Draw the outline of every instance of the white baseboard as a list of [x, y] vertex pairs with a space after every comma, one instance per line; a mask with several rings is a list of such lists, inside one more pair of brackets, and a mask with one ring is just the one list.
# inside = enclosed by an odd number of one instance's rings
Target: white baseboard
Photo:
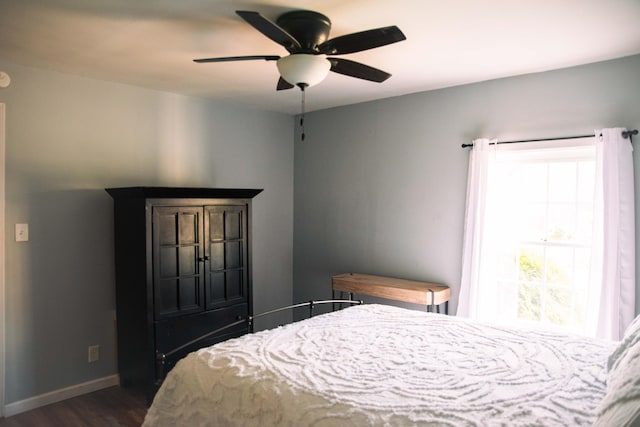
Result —
[[4, 416], [8, 417], [40, 407], [78, 396], [96, 391], [119, 384], [119, 377], [118, 374], [106, 377], [71, 386], [19, 401], [5, 405], [4, 410]]

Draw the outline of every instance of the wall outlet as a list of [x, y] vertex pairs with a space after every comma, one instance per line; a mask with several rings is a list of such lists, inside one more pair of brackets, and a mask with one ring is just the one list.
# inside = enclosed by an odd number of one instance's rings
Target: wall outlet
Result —
[[28, 224], [15, 224], [15, 241], [18, 242], [27, 242], [29, 239], [29, 235]]
[[90, 363], [97, 362], [99, 359], [99, 345], [88, 346], [88, 362]]

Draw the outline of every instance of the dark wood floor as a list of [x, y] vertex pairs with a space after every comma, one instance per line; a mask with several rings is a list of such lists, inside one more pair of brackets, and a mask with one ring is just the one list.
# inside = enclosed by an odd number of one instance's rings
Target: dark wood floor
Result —
[[0, 427], [21, 427], [46, 426], [83, 427], [137, 427], [141, 425], [147, 410], [146, 400], [143, 394], [115, 386], [22, 413], [0, 420]]

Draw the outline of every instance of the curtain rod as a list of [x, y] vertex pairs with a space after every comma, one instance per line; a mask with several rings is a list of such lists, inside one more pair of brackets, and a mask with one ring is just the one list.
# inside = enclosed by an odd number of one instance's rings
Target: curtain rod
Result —
[[[533, 142], [549, 141], [571, 139], [576, 139], [594, 137], [596, 134], [590, 134], [588, 135], [581, 135], [562, 137], [545, 138], [537, 139], [518, 140], [506, 141], [501, 141], [490, 143], [489, 145], [518, 143]], [[627, 131], [622, 131], [622, 137], [626, 139], [628, 138], [632, 141], [632, 135], [638, 135], [638, 129]], [[462, 148], [473, 147], [473, 143], [469, 144], [462, 144], [461, 146]]]

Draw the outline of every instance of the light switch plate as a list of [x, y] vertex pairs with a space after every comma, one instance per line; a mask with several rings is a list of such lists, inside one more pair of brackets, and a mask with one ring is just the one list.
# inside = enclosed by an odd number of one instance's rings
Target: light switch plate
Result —
[[18, 242], [26, 242], [30, 239], [29, 238], [28, 224], [15, 224], [15, 241]]

